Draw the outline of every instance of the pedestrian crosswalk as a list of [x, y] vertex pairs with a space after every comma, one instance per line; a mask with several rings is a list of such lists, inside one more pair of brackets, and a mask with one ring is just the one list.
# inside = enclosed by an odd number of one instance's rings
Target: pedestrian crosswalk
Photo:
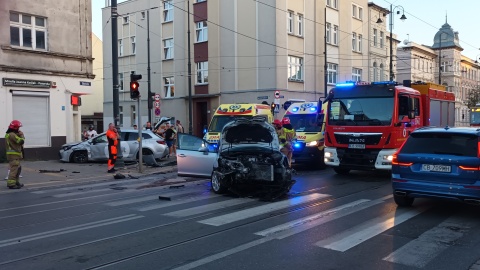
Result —
[[[295, 195], [273, 202], [262, 202], [255, 198], [241, 198], [219, 195], [210, 192], [205, 185], [187, 187], [183, 189], [154, 188], [147, 191], [134, 189], [143, 183], [134, 183], [127, 185], [131, 192], [139, 192], [138, 196], [118, 197], [101, 204], [110, 208], [126, 208], [139, 214], [124, 215], [118, 219], [104, 220], [99, 223], [85, 224], [37, 235], [30, 235], [33, 239], [101, 226], [134, 220], [153, 214], [174, 220], [188, 220], [199, 226], [205, 226], [209, 228], [221, 228], [229, 226], [254, 226], [249, 224], [253, 217], [257, 221], [270, 220], [266, 222], [257, 222], [255, 229], [247, 230], [256, 239], [251, 241], [180, 267], [177, 269], [188, 269], [206, 264], [271, 241], [295, 237], [302, 233], [319, 229], [344, 219], [358, 219], [354, 226], [337, 230], [332, 230], [332, 234], [311, 235], [310, 245], [313, 249], [326, 250], [333, 252], [346, 253], [355, 248], [367, 243], [377, 237], [392, 231], [396, 227], [407, 224], [415, 218], [420, 217], [433, 208], [436, 204], [422, 203], [410, 208], [396, 208], [391, 195], [372, 195], [358, 196], [353, 199], [336, 200], [332, 194], [321, 193], [317, 190], [310, 193]], [[417, 237], [413, 237], [398, 247], [393, 248], [380, 257], [385, 262], [420, 268], [424, 267], [452, 245], [456, 241], [472, 232], [474, 228], [479, 227], [480, 221], [473, 213], [470, 217], [464, 213], [453, 213], [443, 219], [436, 225], [419, 232]], [[82, 190], [60, 188], [56, 190], [45, 190], [34, 194], [50, 195], [58, 199], [82, 195]], [[275, 214], [287, 212], [294, 209], [296, 213], [292, 218], [276, 218]], [[12, 245], [17, 239], [0, 240], [0, 246]], [[98, 193], [111, 192], [106, 185], [99, 185]], [[317, 211], [302, 211], [301, 206], [311, 209], [322, 209]], [[168, 200], [159, 200], [159, 196], [166, 198]], [[384, 211], [375, 211], [380, 208]], [[360, 214], [369, 212], [364, 216]]]

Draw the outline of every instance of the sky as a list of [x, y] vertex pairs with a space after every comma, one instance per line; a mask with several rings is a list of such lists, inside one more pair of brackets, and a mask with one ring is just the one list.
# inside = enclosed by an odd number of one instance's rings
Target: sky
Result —
[[[409, 40], [416, 43], [430, 46], [433, 45], [433, 39], [435, 34], [444, 23], [447, 15], [448, 21], [453, 30], [459, 32], [460, 45], [464, 48], [463, 54], [473, 59], [478, 59], [480, 56], [480, 36], [478, 30], [478, 23], [476, 20], [480, 14], [480, 0], [373, 0], [368, 0], [389, 10], [391, 4], [395, 7], [395, 12], [402, 9], [394, 6], [399, 6], [403, 7], [407, 19], [402, 22], [399, 15], [394, 14], [393, 32], [400, 41]], [[106, 0], [92, 0], [92, 13], [93, 17], [92, 24], [93, 32], [102, 40], [102, 15], [101, 10], [105, 5]], [[126, 0], [118, 0], [118, 3], [124, 2]], [[240, 1], [254, 1], [252, 0], [237, 0]], [[387, 16], [387, 28], [389, 21]], [[305, 0], [308, 1], [317, 1], [315, 0]]]

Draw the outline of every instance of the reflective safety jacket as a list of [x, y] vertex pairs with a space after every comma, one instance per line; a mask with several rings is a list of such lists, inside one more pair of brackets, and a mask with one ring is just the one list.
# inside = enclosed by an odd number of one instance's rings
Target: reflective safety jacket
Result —
[[13, 132], [6, 133], [5, 137], [6, 147], [6, 153], [7, 155], [18, 156], [23, 159], [22, 151], [22, 147], [24, 143], [25, 138], [23, 136], [19, 136], [19, 135], [12, 131]]

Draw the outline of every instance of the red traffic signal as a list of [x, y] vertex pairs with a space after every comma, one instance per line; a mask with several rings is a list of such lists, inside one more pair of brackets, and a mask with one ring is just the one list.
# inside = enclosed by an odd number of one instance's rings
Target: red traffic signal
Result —
[[134, 74], [134, 72], [132, 72], [132, 73], [130, 76], [130, 93], [131, 99], [137, 99], [140, 97], [139, 88], [139, 83], [136, 81], [142, 79], [142, 75], [138, 74]]

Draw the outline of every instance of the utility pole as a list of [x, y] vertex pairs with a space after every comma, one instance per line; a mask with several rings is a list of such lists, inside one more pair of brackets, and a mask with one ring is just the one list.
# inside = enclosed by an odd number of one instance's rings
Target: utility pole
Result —
[[192, 96], [192, 92], [191, 71], [191, 52], [190, 31], [190, 1], [187, 1], [187, 22], [188, 50], [188, 87], [189, 115], [189, 134], [192, 135], [193, 133], [193, 111]]
[[[111, 0], [111, 17], [112, 47], [112, 73], [113, 95], [113, 110], [114, 124], [117, 129], [118, 133], [121, 134], [119, 119], [119, 93], [118, 70], [118, 41], [117, 24], [118, 20], [117, 5], [117, 0]], [[117, 160], [116, 162], [119, 167], [124, 167], [125, 165], [123, 161], [123, 153], [121, 148], [121, 144], [120, 139], [117, 148]]]
[[[148, 111], [148, 120], [151, 124], [152, 122], [152, 110], [153, 106], [152, 102], [151, 83], [151, 77], [150, 56], [150, 32], [149, 27], [150, 23], [149, 16], [149, 10], [147, 10], [147, 59], [148, 57], [147, 64], [147, 69], [148, 89], [147, 99], [148, 107], [147, 105]], [[138, 127], [139, 125], [140, 127], [141, 123], [139, 123]], [[139, 117], [139, 122], [140, 122], [140, 118]], [[140, 108], [139, 106], [139, 110], [140, 112]]]
[[[325, 26], [324, 33], [325, 33], [324, 38], [324, 97], [326, 100], [327, 96], [327, 84], [328, 80], [327, 63], [327, 31], [326, 27], [327, 23], [327, 8], [325, 8], [325, 12], [324, 25]], [[322, 108], [318, 108], [319, 111]]]

